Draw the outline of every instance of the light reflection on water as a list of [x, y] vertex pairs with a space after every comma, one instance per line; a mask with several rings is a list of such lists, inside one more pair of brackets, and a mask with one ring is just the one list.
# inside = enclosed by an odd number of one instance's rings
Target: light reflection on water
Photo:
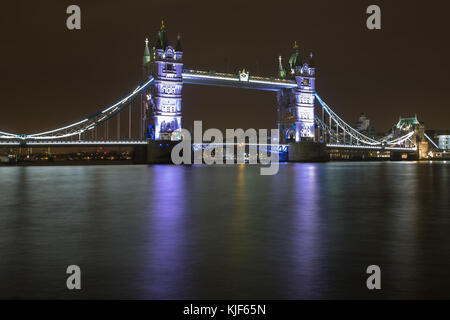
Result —
[[[120, 298], [175, 299], [277, 298], [282, 299], [315, 298], [450, 298], [446, 289], [450, 284], [450, 236], [449, 171], [447, 163], [343, 162], [314, 164], [282, 164], [276, 176], [259, 176], [259, 166], [245, 165], [219, 167], [158, 165], [152, 166], [75, 166], [41, 167], [0, 167], [0, 298]], [[380, 265], [382, 272], [382, 292], [369, 292], [365, 286], [365, 268], [372, 263]], [[66, 266], [77, 263], [82, 269], [82, 292], [65, 290]]]

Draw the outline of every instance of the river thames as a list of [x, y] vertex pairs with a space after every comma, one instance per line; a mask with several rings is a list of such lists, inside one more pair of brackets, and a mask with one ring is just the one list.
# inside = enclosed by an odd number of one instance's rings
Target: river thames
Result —
[[[0, 298], [40, 299], [45, 298], [68, 299], [253, 299], [450, 298], [450, 201], [449, 194], [450, 166], [448, 162], [342, 162], [281, 164], [278, 175], [261, 177], [258, 165], [204, 166], [141, 165], [0, 167]], [[369, 291], [366, 286], [366, 267], [374, 264], [381, 267], [381, 290]], [[82, 272], [82, 290], [67, 290], [66, 285], [68, 265], [79, 265]]]

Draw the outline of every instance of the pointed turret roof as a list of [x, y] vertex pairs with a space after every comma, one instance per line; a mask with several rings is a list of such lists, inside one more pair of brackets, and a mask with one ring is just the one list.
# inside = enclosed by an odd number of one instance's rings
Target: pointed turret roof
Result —
[[148, 44], [148, 38], [146, 38], [145, 42], [145, 46], [143, 60], [143, 64], [144, 66], [148, 63], [150, 62], [151, 58], [149, 49]]
[[149, 42], [147, 37], [145, 40], [145, 45], [144, 56], [150, 56], [150, 53], [148, 45]]
[[154, 47], [157, 49], [162, 49], [160, 38], [160, 33], [158, 30], [157, 34]]
[[299, 47], [296, 41], [294, 42], [293, 51], [289, 60], [289, 64], [291, 69], [292, 74], [294, 71], [295, 66], [297, 66], [301, 65], [301, 61], [299, 53]]
[[179, 33], [177, 36], [177, 42], [176, 46], [175, 51], [182, 51], [181, 41], [181, 37]]
[[168, 41], [164, 23], [164, 22], [162, 19], [160, 29], [157, 35], [156, 45], [155, 43], [156, 50], [157, 49], [164, 49], [167, 47], [168, 43]]
[[313, 58], [313, 54], [314, 53], [310, 52], [309, 57], [309, 61], [308, 63], [311, 68], [315, 68], [315, 63]]
[[399, 120], [396, 126], [399, 128], [407, 127], [420, 124], [420, 123], [417, 118], [417, 115], [416, 115], [413, 117], [403, 118], [399, 117]]
[[298, 52], [296, 58], [295, 62], [295, 66], [299, 66], [301, 67], [302, 65], [302, 61], [301, 56]]
[[281, 54], [278, 58], [279, 61], [278, 74], [280, 78], [285, 78], [286, 76], [286, 72], [284, 68], [283, 69], [282, 60]]

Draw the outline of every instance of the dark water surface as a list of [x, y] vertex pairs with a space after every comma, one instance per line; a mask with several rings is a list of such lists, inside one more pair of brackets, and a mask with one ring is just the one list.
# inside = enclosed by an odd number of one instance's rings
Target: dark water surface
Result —
[[[153, 166], [69, 166], [47, 167], [0, 167], [0, 298], [92, 298], [201, 299], [249, 298], [258, 299], [341, 298], [450, 298], [450, 201], [449, 197], [450, 163], [372, 162], [342, 162], [318, 164], [283, 164], [276, 176], [259, 176], [259, 167], [250, 165], [222, 167], [157, 165]], [[366, 267], [372, 264], [380, 265], [382, 274], [382, 290], [377, 293], [366, 289]], [[66, 290], [66, 267], [73, 264], [80, 265], [82, 272], [82, 291]]]

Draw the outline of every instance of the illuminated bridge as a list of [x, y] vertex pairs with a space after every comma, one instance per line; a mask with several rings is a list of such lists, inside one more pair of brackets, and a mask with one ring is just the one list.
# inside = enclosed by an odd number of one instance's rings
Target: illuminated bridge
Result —
[[[146, 39], [143, 60], [143, 82], [113, 104], [102, 109], [96, 113], [66, 126], [42, 132], [29, 134], [0, 132], [0, 145], [6, 147], [103, 146], [125, 145], [136, 146], [154, 143], [164, 146], [159, 141], [172, 143], [181, 139], [182, 117], [182, 85], [207, 85], [259, 90], [273, 91], [277, 98], [277, 124], [279, 135], [278, 145], [280, 150], [288, 150], [292, 146], [303, 143], [315, 143], [334, 150], [352, 150], [418, 152], [420, 143], [429, 140], [434, 143], [427, 135], [418, 133], [413, 127], [403, 127], [385, 137], [377, 139], [367, 136], [355, 129], [342, 119], [315, 91], [315, 66], [312, 54], [303, 60], [299, 48], [296, 43], [287, 64], [283, 64], [282, 58], [278, 57], [278, 73], [271, 77], [256, 76], [244, 69], [236, 73], [223, 73], [190, 69], [184, 67], [180, 36], [175, 46], [169, 44], [164, 24], [152, 46]], [[139, 113], [139, 136], [133, 137], [132, 109]], [[128, 126], [128, 136], [121, 135], [121, 126]], [[129, 120], [120, 122], [120, 116], [128, 112], [128, 116], [121, 118]], [[111, 128], [110, 122], [114, 121], [115, 134]]]

